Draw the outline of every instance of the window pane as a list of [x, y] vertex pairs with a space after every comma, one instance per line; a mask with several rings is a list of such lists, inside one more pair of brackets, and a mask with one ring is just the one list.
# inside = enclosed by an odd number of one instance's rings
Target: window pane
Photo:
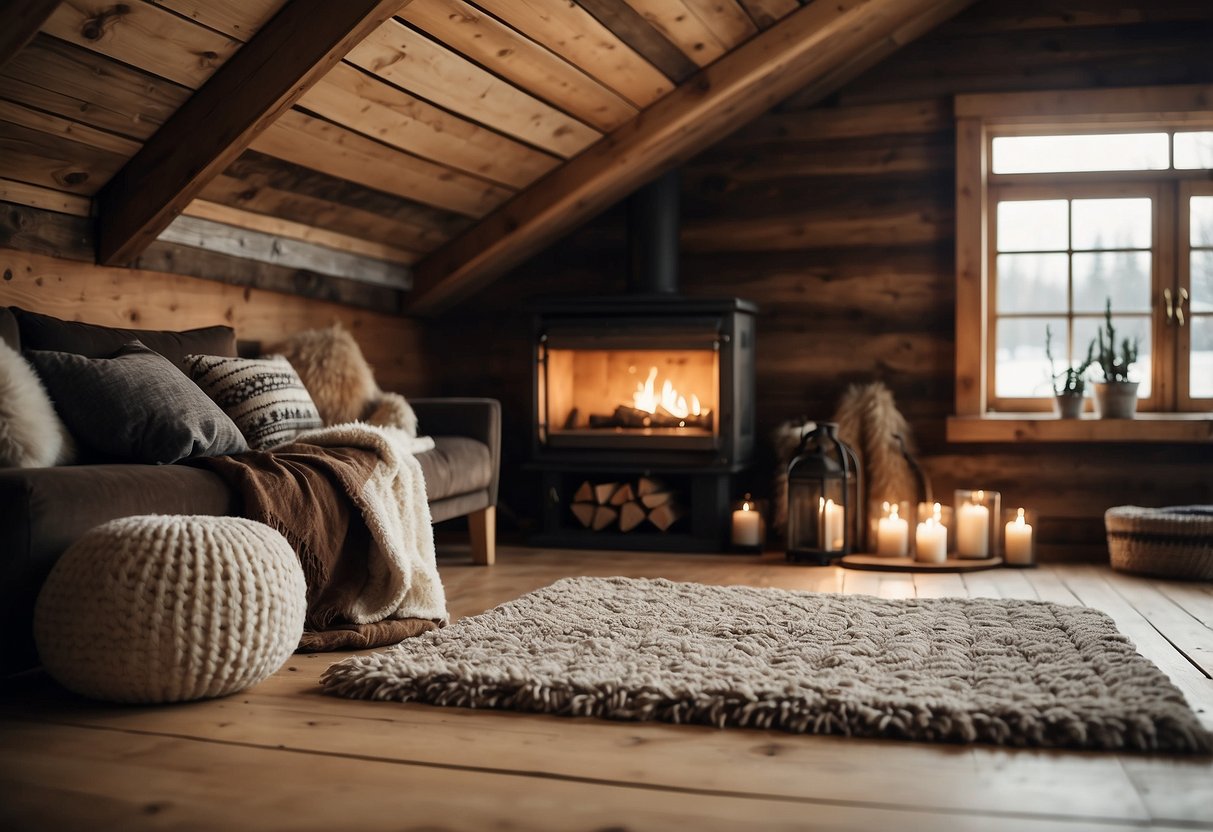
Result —
[[1051, 251], [1066, 250], [1068, 242], [1067, 200], [1035, 200], [1031, 201], [1005, 201], [997, 204], [997, 251]]
[[1191, 256], [1191, 274], [1190, 307], [1192, 312], [1213, 312], [1213, 251], [1192, 251]]
[[1067, 293], [1067, 254], [999, 254], [996, 261], [997, 305], [996, 310], [997, 314], [1032, 312], [1063, 312], [1068, 308]]
[[1079, 253], [1073, 255], [1074, 283], [1074, 311], [1102, 313], [1110, 297], [1114, 312], [1148, 312], [1151, 307], [1151, 252], [1109, 252]]
[[997, 320], [996, 332], [995, 395], [999, 397], [1026, 398], [1053, 396], [1048, 365], [1045, 353], [1046, 324], [1052, 328], [1054, 342], [1053, 349], [1060, 373], [1065, 360], [1067, 323], [1065, 318], [1015, 318]]
[[1192, 169], [1213, 168], [1213, 132], [1176, 132], [1174, 136], [1174, 167], [1178, 169]]
[[997, 174], [1062, 172], [1073, 171], [1160, 170], [1169, 168], [1169, 138], [1167, 133], [1133, 133], [1120, 134], [996, 137], [993, 141], [993, 172]]
[[1113, 199], [1074, 199], [1072, 205], [1073, 249], [1151, 248], [1152, 233], [1151, 198], [1117, 198]]
[[1190, 245], [1195, 246], [1209, 247], [1213, 246], [1213, 196], [1193, 196], [1190, 200]]
[[[1151, 331], [1150, 320], [1146, 317], [1126, 317], [1114, 316], [1113, 320], [1116, 342], [1116, 353], [1120, 355], [1123, 339], [1137, 337], [1139, 345], [1138, 357], [1130, 369], [1130, 380], [1140, 382], [1138, 394], [1141, 399], [1149, 396], [1151, 381]], [[1096, 331], [1104, 325], [1103, 317], [1086, 317], [1074, 319], [1074, 350], [1085, 355], [1088, 345], [1095, 339]], [[1103, 382], [1103, 375], [1097, 364], [1092, 367], [1090, 379], [1095, 382]]]
[[1213, 317], [1205, 316], [1197, 316], [1191, 320], [1191, 345], [1189, 395], [1198, 398], [1213, 398]]

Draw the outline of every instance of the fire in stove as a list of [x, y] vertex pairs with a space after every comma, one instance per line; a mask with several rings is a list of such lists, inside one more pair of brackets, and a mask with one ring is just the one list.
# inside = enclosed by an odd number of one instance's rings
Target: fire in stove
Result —
[[712, 427], [712, 412], [703, 410], [700, 400], [695, 393], [682, 394], [674, 386], [670, 379], [664, 379], [658, 393], [657, 384], [659, 369], [652, 365], [644, 382], [638, 382], [632, 397], [632, 405], [619, 404], [611, 415], [591, 414], [589, 418], [590, 428], [700, 428], [710, 431]]

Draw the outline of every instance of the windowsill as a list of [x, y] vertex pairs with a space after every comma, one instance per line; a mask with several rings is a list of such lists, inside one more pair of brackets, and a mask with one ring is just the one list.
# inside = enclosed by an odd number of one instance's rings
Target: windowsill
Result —
[[1050, 413], [991, 413], [983, 416], [950, 416], [947, 421], [947, 440], [956, 443], [973, 442], [1147, 442], [1198, 443], [1213, 442], [1213, 413], [1140, 413], [1133, 420], [1100, 420], [1089, 414], [1080, 419], [1060, 419]]

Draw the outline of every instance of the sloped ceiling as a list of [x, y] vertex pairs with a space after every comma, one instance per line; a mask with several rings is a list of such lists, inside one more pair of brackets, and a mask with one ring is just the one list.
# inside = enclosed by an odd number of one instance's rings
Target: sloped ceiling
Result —
[[[186, 259], [185, 249], [247, 259], [400, 291], [416, 311], [439, 311], [493, 279], [538, 247], [811, 81], [835, 85], [967, 5], [967, 0], [815, 0], [804, 7], [796, 0], [423, 0], [364, 4], [365, 17], [342, 22], [329, 41], [283, 33], [285, 17], [336, 27], [325, 3], [275, 0], [131, 0], [127, 2], [15, 0], [4, 12], [10, 42], [0, 42], [0, 200], [69, 216], [101, 216], [102, 232], [119, 235], [113, 246], [102, 240], [102, 259], [162, 266]], [[282, 89], [234, 127], [215, 105], [181, 129], [187, 104], [205, 84], [235, 111], [248, 108], [244, 86], [275, 76]], [[222, 69], [240, 51], [258, 71]], [[115, 231], [104, 223], [132, 211], [139, 215]]]

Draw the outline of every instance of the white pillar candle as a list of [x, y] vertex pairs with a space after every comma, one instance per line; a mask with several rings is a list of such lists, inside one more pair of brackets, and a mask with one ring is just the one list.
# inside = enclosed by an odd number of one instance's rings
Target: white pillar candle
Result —
[[739, 546], [759, 546], [761, 539], [761, 522], [759, 513], [753, 509], [752, 504], [748, 501], [744, 501], [740, 509], [732, 512], [732, 544]]
[[1005, 529], [1005, 547], [1007, 563], [1021, 565], [1031, 564], [1033, 560], [1033, 527], [1025, 521], [1025, 512], [1024, 508], [1018, 508], [1016, 519], [1006, 524]]
[[947, 546], [947, 528], [942, 524], [940, 503], [934, 503], [934, 516], [918, 524], [916, 531], [916, 559], [921, 562], [936, 563], [941, 563], [946, 560]]
[[882, 556], [899, 557], [905, 557], [908, 552], [908, 521], [899, 517], [899, 508], [897, 504], [890, 504], [886, 502], [883, 506], [888, 514], [878, 521], [877, 537], [877, 554]]
[[[963, 504], [959, 507], [957, 519], [957, 556], [965, 558], [988, 558], [990, 526], [989, 509], [982, 504], [970, 502]], [[982, 492], [977, 492], [979, 500]]]
[[831, 498], [821, 504], [821, 518], [824, 535], [824, 548], [828, 551], [840, 551], [844, 548], [845, 528], [844, 511], [842, 506], [835, 504]]

